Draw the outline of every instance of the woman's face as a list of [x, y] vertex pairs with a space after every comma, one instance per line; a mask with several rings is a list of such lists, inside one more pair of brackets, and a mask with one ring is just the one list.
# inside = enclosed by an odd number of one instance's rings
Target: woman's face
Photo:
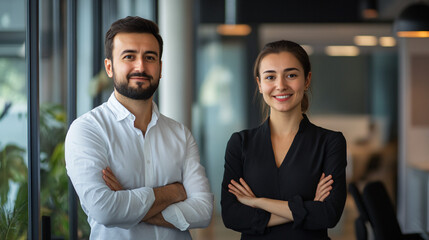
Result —
[[304, 96], [304, 92], [310, 84], [311, 78], [311, 71], [306, 78], [302, 65], [294, 55], [288, 52], [281, 52], [279, 53], [272, 53], [265, 56], [261, 61], [259, 69], [260, 78], [256, 78], [259, 86], [259, 90], [262, 94], [265, 102], [270, 106], [271, 114], [278, 112], [297, 113], [301, 114], [301, 102]]

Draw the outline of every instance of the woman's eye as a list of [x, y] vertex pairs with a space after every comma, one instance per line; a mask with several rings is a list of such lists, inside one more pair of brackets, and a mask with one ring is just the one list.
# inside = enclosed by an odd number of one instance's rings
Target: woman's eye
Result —
[[267, 76], [266, 79], [269, 80], [273, 80], [274, 78], [274, 76]]
[[288, 73], [287, 78], [293, 79], [291, 78], [295, 78], [298, 76], [295, 74], [289, 74]]

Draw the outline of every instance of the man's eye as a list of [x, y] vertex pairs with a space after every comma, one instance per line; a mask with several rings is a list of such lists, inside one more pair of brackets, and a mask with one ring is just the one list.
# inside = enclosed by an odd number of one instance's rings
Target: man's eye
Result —
[[152, 61], [156, 60], [156, 58], [152, 56], [147, 56], [146, 58], [147, 60]]
[[133, 56], [131, 55], [128, 55], [124, 56], [124, 59], [133, 59]]

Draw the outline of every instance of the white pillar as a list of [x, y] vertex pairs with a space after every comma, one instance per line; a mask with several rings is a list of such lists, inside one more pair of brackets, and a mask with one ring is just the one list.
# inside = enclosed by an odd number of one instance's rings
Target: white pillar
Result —
[[193, 60], [192, 43], [193, 39], [192, 18], [193, 14], [192, 10], [193, 4], [193, 0], [159, 0], [159, 23], [160, 33], [164, 41], [164, 48], [162, 60], [162, 77], [160, 81], [159, 92], [159, 98], [160, 112], [167, 116], [176, 120], [182, 123], [189, 128], [191, 128], [191, 114], [193, 86], [193, 75], [192, 68]]

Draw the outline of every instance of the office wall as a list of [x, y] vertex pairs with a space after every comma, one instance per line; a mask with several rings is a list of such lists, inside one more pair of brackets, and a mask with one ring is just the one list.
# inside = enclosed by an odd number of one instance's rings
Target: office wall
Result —
[[402, 229], [406, 232], [429, 232], [428, 210], [429, 188], [429, 109], [428, 105], [429, 101], [428, 93], [429, 91], [429, 39], [402, 39], [399, 46], [400, 54], [400, 81], [399, 85], [400, 95], [400, 100], [399, 104], [400, 110], [400, 161], [398, 167], [399, 178], [398, 187], [398, 216]]

